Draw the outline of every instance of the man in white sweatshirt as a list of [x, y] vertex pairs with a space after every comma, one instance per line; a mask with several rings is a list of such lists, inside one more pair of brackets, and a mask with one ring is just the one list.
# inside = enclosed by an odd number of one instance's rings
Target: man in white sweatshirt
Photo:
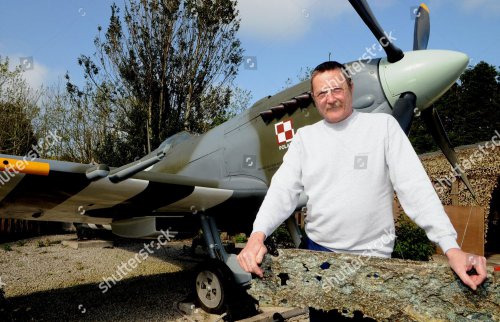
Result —
[[[394, 232], [392, 206], [394, 189], [405, 211], [426, 233], [429, 239], [439, 245], [448, 258], [451, 267], [465, 284], [474, 290], [486, 279], [486, 261], [484, 257], [468, 254], [462, 251], [456, 241], [456, 234], [419, 159], [398, 123], [390, 114], [360, 113], [352, 109], [352, 101], [354, 85], [342, 64], [330, 61], [318, 65], [312, 73], [311, 90], [314, 102], [323, 119], [317, 123], [298, 129], [280, 167], [273, 177], [267, 194], [256, 217], [251, 234], [245, 247], [237, 257], [242, 269], [262, 277], [263, 273], [259, 265], [267, 251], [263, 241], [296, 209], [300, 192], [304, 192], [308, 198], [305, 230], [309, 239], [309, 249], [360, 254], [371, 256], [391, 257], [395, 238], [380, 238]], [[474, 267], [478, 274], [473, 276], [466, 273]]]

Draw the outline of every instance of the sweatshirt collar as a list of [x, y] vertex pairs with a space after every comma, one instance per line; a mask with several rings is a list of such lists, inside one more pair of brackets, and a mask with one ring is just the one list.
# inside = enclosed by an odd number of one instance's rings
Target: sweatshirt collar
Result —
[[353, 111], [351, 115], [350, 115], [345, 119], [339, 122], [334, 123], [330, 123], [325, 120], [323, 120], [323, 124], [324, 124], [329, 128], [337, 130], [342, 130], [346, 128], [351, 124], [358, 118], [359, 112], [353, 109]]

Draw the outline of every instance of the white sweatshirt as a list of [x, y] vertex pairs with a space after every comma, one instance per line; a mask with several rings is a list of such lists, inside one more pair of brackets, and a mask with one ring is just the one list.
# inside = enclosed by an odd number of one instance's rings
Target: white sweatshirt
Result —
[[426, 231], [428, 238], [439, 245], [444, 252], [451, 248], [459, 248], [456, 239], [456, 233], [420, 161], [408, 139], [397, 122], [391, 115], [379, 113], [374, 114], [354, 112], [347, 119], [333, 124], [322, 120], [312, 125], [301, 128], [297, 131], [280, 167], [272, 178], [271, 185], [254, 222], [253, 232], [259, 231], [268, 236], [296, 209], [299, 195], [303, 190], [308, 198], [305, 230], [311, 240], [334, 251], [386, 257], [390, 257], [394, 244], [393, 193], [395, 189], [403, 208], [412, 220]]

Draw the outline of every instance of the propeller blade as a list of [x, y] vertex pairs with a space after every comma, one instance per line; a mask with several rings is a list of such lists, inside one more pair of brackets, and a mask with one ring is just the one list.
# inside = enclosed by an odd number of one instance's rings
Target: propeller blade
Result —
[[451, 145], [451, 144], [443, 126], [437, 110], [432, 106], [422, 111], [421, 114], [426, 125], [433, 138], [455, 170], [458, 172], [462, 180], [474, 198], [477, 200], [474, 192], [466, 174], [462, 170], [458, 163], [456, 153]]
[[396, 118], [404, 132], [408, 135], [410, 130], [414, 115], [414, 111], [416, 107], [416, 95], [410, 92], [402, 94], [398, 99], [394, 105], [393, 111], [392, 115]]
[[430, 23], [429, 10], [427, 6], [422, 3], [415, 14], [415, 20], [414, 37], [413, 50], [425, 50], [428, 44], [430, 32]]
[[362, 19], [371, 31], [378, 41], [386, 53], [388, 62], [393, 63], [401, 60], [404, 56], [403, 52], [397, 47], [389, 41], [386, 35], [383, 30], [378, 23], [371, 10], [369, 6], [365, 0], [349, 0], [349, 1], [358, 14]]

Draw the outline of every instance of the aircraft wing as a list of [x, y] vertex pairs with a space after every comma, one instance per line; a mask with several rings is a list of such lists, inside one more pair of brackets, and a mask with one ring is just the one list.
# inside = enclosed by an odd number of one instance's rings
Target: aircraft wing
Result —
[[252, 195], [265, 195], [266, 186], [261, 186], [256, 189], [238, 189], [233, 187], [250, 187], [240, 182], [231, 188], [231, 184], [214, 180], [207, 180], [180, 175], [156, 172], [152, 170], [140, 171], [126, 179], [113, 183], [103, 168], [96, 165], [38, 159], [5, 155], [0, 155], [0, 175], [0, 217], [34, 220], [88, 223], [105, 225], [114, 221], [140, 217], [162, 216], [171, 213], [195, 213], [201, 210], [207, 210], [223, 203], [227, 200]]

